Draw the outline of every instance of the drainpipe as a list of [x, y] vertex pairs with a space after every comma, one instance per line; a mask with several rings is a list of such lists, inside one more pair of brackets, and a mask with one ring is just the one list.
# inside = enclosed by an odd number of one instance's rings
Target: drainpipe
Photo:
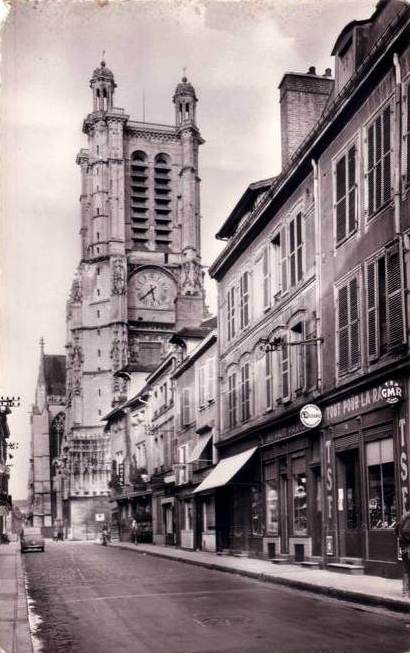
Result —
[[[315, 291], [316, 297], [316, 338], [322, 338], [321, 321], [321, 235], [320, 213], [319, 196], [318, 163], [312, 158], [311, 162], [313, 170], [313, 186], [314, 208], [315, 230], [315, 257], [316, 279]], [[319, 339], [317, 342], [317, 387], [320, 392], [322, 388], [322, 343]]]
[[402, 113], [401, 107], [402, 103], [402, 82], [401, 69], [398, 54], [394, 52], [393, 59], [395, 74], [395, 94], [394, 117], [394, 202], [394, 222], [396, 235], [401, 234], [400, 221], [401, 187], [401, 170], [402, 148], [402, 121], [401, 117]]

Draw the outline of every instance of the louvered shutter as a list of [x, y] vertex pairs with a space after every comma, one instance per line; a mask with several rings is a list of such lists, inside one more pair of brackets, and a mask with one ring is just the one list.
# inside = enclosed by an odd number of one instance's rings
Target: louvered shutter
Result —
[[382, 120], [381, 116], [378, 116], [375, 122], [375, 208], [376, 211], [381, 206], [382, 202]]
[[[311, 389], [316, 388], [317, 384], [317, 349], [320, 345], [316, 341], [315, 344], [305, 346], [306, 362], [305, 366], [306, 372], [306, 388]], [[306, 330], [307, 334], [306, 339], [313, 341], [316, 337], [316, 330], [314, 321], [313, 319], [311, 325], [306, 324]]]
[[215, 360], [216, 359], [212, 358], [207, 361], [207, 397], [206, 397], [208, 401], [212, 401], [215, 397]]
[[378, 335], [377, 312], [377, 299], [376, 295], [377, 281], [377, 271], [376, 262], [374, 261], [367, 265], [367, 336], [368, 356], [370, 360], [378, 356]]
[[256, 260], [253, 272], [253, 279], [255, 291], [253, 294], [254, 300], [254, 304], [255, 314], [258, 318], [262, 315], [264, 307], [263, 279], [263, 278], [263, 256]]
[[296, 262], [297, 268], [297, 280], [298, 282], [302, 279], [303, 275], [303, 251], [302, 228], [302, 214], [298, 213], [296, 217], [296, 242], [297, 250], [296, 254], [297, 264]]
[[[270, 306], [270, 280], [269, 257], [269, 251], [266, 246], [263, 252], [262, 263], [263, 290], [263, 308], [265, 309]], [[256, 288], [256, 292], [258, 292], [258, 288]]]
[[342, 374], [348, 370], [349, 366], [349, 326], [348, 303], [348, 287], [344, 286], [338, 290], [338, 363], [339, 373]]
[[296, 282], [296, 237], [295, 220], [292, 220], [289, 225], [289, 255], [290, 277], [290, 287], [295, 286]]
[[336, 167], [336, 241], [339, 242], [345, 238], [346, 234], [346, 158], [344, 155], [337, 164]]
[[349, 149], [347, 165], [347, 178], [348, 183], [347, 187], [348, 197], [348, 234], [352, 233], [356, 227], [356, 147], [354, 146]]
[[286, 292], [288, 287], [287, 274], [287, 246], [286, 231], [286, 227], [281, 228], [280, 237], [281, 259], [281, 289], [282, 293]]
[[349, 283], [350, 326], [350, 365], [352, 369], [358, 366], [360, 361], [360, 342], [359, 323], [358, 288], [357, 279], [355, 276]]
[[231, 338], [234, 338], [236, 333], [236, 294], [235, 287], [230, 288], [230, 295], [231, 325], [230, 330], [231, 334]]
[[290, 394], [289, 355], [289, 347], [286, 335], [283, 340], [281, 351], [282, 356], [281, 360], [282, 386], [282, 400], [286, 400], [290, 398]]
[[190, 412], [190, 388], [184, 388], [182, 392], [182, 424], [187, 426], [190, 422], [191, 417]]
[[266, 351], [264, 360], [263, 358], [261, 363], [264, 363], [265, 381], [265, 402], [266, 408], [271, 408], [273, 399], [272, 374], [272, 352]]
[[231, 323], [232, 308], [231, 305], [231, 288], [228, 292], [227, 297], [227, 338], [229, 342], [233, 337]]
[[389, 348], [397, 346], [405, 341], [404, 324], [404, 298], [402, 278], [402, 263], [401, 250], [397, 244], [386, 253], [387, 295], [388, 330]]
[[367, 180], [368, 186], [368, 210], [369, 216], [373, 214], [375, 209], [374, 204], [375, 171], [374, 168], [374, 136], [375, 128], [373, 124], [369, 127], [367, 137], [368, 143], [368, 176]]
[[406, 114], [407, 120], [406, 126], [407, 132], [407, 140], [406, 155], [407, 153], [406, 162], [406, 167], [407, 185], [410, 185], [410, 82], [407, 86], [407, 92], [406, 96], [407, 108]]
[[205, 403], [205, 368], [206, 367], [202, 366], [198, 368], [198, 399], [199, 407], [203, 407]]
[[390, 106], [384, 110], [383, 115], [383, 198], [382, 203], [388, 202], [391, 196], [391, 156], [390, 152], [391, 146], [391, 129]]

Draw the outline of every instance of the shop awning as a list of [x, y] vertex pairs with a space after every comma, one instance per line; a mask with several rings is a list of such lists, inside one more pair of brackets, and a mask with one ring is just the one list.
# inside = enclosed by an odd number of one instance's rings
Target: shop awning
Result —
[[210, 473], [194, 491], [194, 493], [202, 492], [226, 485], [241, 469], [250, 459], [257, 449], [257, 447], [254, 447], [245, 451], [225, 459], [222, 459]]
[[212, 437], [212, 431], [206, 433], [199, 436], [199, 439], [192, 453], [188, 457], [187, 462], [191, 463], [196, 461], [201, 458], [202, 453]]

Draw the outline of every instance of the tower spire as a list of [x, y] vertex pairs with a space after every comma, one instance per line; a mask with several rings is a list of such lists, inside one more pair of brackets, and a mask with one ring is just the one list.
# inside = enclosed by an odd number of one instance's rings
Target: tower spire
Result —
[[105, 50], [102, 51], [102, 59], [99, 67], [94, 70], [92, 77], [90, 81], [90, 86], [93, 92], [93, 111], [108, 111], [112, 109], [113, 105], [113, 96], [116, 85], [112, 71], [106, 66], [105, 57]]
[[183, 69], [183, 76], [181, 81], [177, 86], [173, 97], [173, 101], [175, 105], [176, 115], [176, 124], [179, 128], [184, 124], [189, 123], [196, 124], [196, 105], [198, 100], [193, 85], [188, 80], [186, 76], [186, 66]]

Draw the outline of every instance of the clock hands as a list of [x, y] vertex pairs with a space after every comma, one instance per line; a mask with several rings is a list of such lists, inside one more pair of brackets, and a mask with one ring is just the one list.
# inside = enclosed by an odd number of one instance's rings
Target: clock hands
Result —
[[156, 286], [151, 285], [150, 288], [144, 295], [140, 296], [140, 300], [141, 300], [145, 299], [150, 293], [152, 295], [152, 299], [155, 301], [154, 291], [156, 290]]

